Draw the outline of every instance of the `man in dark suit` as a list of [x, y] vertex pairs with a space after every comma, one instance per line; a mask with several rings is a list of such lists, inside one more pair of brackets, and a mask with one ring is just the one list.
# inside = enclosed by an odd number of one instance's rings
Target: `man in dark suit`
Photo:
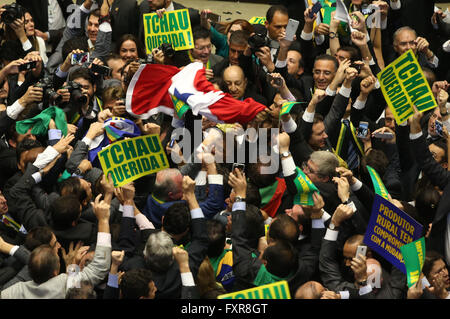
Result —
[[243, 100], [247, 98], [252, 98], [256, 101], [262, 104], [267, 105], [267, 100], [262, 96], [258, 94], [248, 85], [248, 81], [241, 67], [237, 65], [233, 65], [226, 68], [223, 73], [223, 80], [226, 87], [226, 91], [233, 97], [238, 100]]
[[248, 40], [249, 34], [242, 30], [238, 30], [233, 32], [230, 36], [229, 43], [229, 50], [228, 57], [224, 58], [223, 60], [212, 67], [213, 73], [216, 76], [222, 77], [223, 71], [229, 66], [234, 65], [239, 65], [239, 58], [244, 52], [248, 45]]
[[[163, 12], [177, 10], [187, 8], [182, 5], [171, 0], [143, 0], [139, 7], [139, 39], [144, 42], [144, 37], [145, 31], [144, 33], [143, 16], [144, 14], [157, 12], [162, 14]], [[196, 25], [200, 25], [200, 14], [198, 10], [190, 8], [188, 8], [189, 12], [190, 23], [192, 28], [196, 26]]]
[[448, 214], [450, 211], [450, 203], [449, 199], [450, 189], [450, 177], [449, 172], [436, 162], [427, 146], [426, 140], [420, 125], [420, 120], [423, 114], [416, 111], [414, 116], [409, 119], [410, 129], [410, 137], [415, 156], [419, 166], [432, 184], [438, 187], [443, 192], [433, 220], [431, 231], [428, 238], [427, 247], [443, 255], [448, 264], [450, 259], [448, 227], [449, 221]]

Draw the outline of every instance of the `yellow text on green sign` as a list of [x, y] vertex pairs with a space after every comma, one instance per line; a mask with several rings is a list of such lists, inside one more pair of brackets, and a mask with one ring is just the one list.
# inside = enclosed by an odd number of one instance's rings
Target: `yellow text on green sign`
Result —
[[253, 17], [249, 20], [248, 21], [249, 23], [254, 24], [263, 24], [261, 25], [265, 24], [266, 20], [266, 17], [260, 17], [254, 16], [256, 17]]
[[174, 50], [185, 50], [194, 48], [194, 45], [192, 32], [188, 9], [182, 9], [166, 12], [165, 12], [160, 19], [156, 13], [143, 14], [143, 19], [147, 54], [150, 54], [153, 49], [157, 48], [164, 43], [171, 43]]
[[105, 175], [111, 174], [115, 186], [119, 187], [124, 185], [143, 176], [154, 173], [169, 167], [168, 161], [160, 140], [159, 135], [147, 135], [119, 141], [113, 143], [98, 153], [98, 155], [102, 169]]
[[291, 299], [290, 293], [287, 281], [281, 281], [274, 283], [265, 285], [254, 288], [239, 291], [231, 293], [218, 296], [218, 299]]
[[434, 96], [419, 64], [412, 50], [410, 49], [377, 74], [385, 100], [392, 111], [398, 125], [414, 114], [413, 104], [416, 106], [419, 112], [423, 112], [437, 106]]

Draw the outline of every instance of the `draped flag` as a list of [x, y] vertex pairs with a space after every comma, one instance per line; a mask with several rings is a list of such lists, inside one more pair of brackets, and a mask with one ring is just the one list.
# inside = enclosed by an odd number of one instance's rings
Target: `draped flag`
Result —
[[[146, 119], [150, 116], [159, 112], [163, 112], [170, 115], [174, 115], [174, 101], [181, 106], [184, 102], [191, 109], [194, 115], [202, 115], [217, 123], [237, 123], [245, 124], [252, 120], [257, 114], [267, 107], [250, 98], [241, 101], [235, 99], [228, 94], [214, 88], [213, 84], [206, 79], [205, 70], [201, 62], [192, 62], [181, 70], [172, 66], [153, 64], [141, 65], [132, 80], [127, 91], [126, 105], [127, 111], [137, 117]], [[183, 107], [183, 114], [187, 109]]]
[[[120, 140], [126, 137], [136, 137], [142, 135], [139, 129], [133, 121], [125, 118], [117, 117], [113, 117], [108, 119], [104, 123], [104, 134], [97, 137], [93, 140], [89, 148], [88, 156], [88, 160], [92, 163], [97, 159], [97, 153], [105, 147], [110, 144], [118, 140]], [[98, 160], [95, 162], [98, 163]]]

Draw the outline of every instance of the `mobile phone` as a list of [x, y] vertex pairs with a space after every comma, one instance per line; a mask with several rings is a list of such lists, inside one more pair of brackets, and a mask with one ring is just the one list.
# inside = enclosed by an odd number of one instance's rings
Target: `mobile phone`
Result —
[[211, 13], [207, 13], [207, 19], [212, 20], [210, 21], [216, 23], [221, 21], [221, 16], [217, 14], [210, 12]]
[[36, 67], [37, 63], [36, 61], [31, 61], [33, 62], [24, 63], [26, 64], [19, 65], [18, 70], [19, 72], [24, 71], [28, 71]]
[[170, 142], [169, 147], [172, 148], [173, 147], [175, 142], [175, 138], [172, 138]]
[[317, 1], [313, 6], [309, 15], [309, 18], [312, 19], [314, 15], [315, 14], [321, 10], [322, 6], [320, 2], [321, 1]]
[[392, 133], [388, 132], [380, 133], [382, 132], [377, 132], [372, 135], [376, 138], [385, 139], [390, 139], [394, 138], [394, 135]]
[[96, 64], [93, 63], [91, 66], [91, 71], [97, 73], [98, 73], [104, 76], [111, 76], [112, 72], [112, 69], [106, 66], [104, 66]]
[[[287, 24], [286, 30], [286, 34], [285, 39], [289, 41], [293, 41], [295, 35], [298, 27], [299, 25], [299, 21], [293, 19], [289, 19], [288, 26]], [[320, 4], [319, 1], [318, 3]]]
[[442, 137], [443, 135], [443, 126], [442, 122], [441, 122], [437, 120], [435, 122], [435, 131], [438, 135]]
[[358, 129], [358, 133], [357, 136], [361, 138], [366, 138], [368, 133], [368, 122], [362, 121], [360, 121]]
[[242, 173], [244, 172], [245, 168], [245, 164], [237, 163], [233, 163], [232, 170], [233, 174], [235, 170], [235, 168], [238, 168], [241, 172]]
[[86, 53], [76, 53], [72, 54], [71, 63], [72, 65], [81, 64], [82, 64], [89, 61], [89, 52], [84, 52]]
[[367, 248], [367, 246], [363, 245], [358, 245], [355, 256], [355, 258], [359, 258], [359, 256], [360, 254], [364, 256], [366, 256]]

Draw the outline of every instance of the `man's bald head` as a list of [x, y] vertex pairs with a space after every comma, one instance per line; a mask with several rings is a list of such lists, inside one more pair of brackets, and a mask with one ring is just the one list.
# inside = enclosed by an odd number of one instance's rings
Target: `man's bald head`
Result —
[[247, 80], [241, 67], [237, 65], [233, 65], [228, 67], [224, 71], [223, 76], [223, 80], [225, 83], [231, 96], [237, 99], [241, 99], [244, 95], [247, 85]]
[[182, 181], [183, 177], [181, 173], [178, 169], [169, 168], [162, 170], [157, 173], [154, 187], [153, 194], [157, 199], [165, 201], [179, 200], [182, 196]]
[[313, 281], [309, 281], [304, 284], [298, 288], [295, 294], [295, 299], [320, 299], [322, 294], [322, 293], [325, 289], [319, 282]]

